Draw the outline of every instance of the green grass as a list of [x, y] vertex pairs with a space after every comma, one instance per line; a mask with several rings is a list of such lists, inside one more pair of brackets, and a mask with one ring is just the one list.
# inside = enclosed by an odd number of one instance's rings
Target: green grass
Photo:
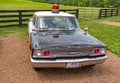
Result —
[[21, 27], [23, 28], [17, 27], [10, 27], [6, 28], [0, 28], [0, 37], [4, 37], [13, 36], [11, 35], [15, 36], [19, 36], [21, 38], [25, 38], [23, 37], [27, 36], [27, 31], [28, 31], [26, 27]]
[[107, 45], [108, 49], [109, 50], [114, 53], [118, 54], [120, 58], [120, 35], [119, 30], [120, 32], [120, 27], [112, 26], [108, 25], [100, 24], [95, 21], [79, 21], [82, 29], [86, 27], [90, 28], [89, 29], [89, 33], [103, 42]]
[[104, 20], [114, 22], [120, 22], [120, 16], [114, 16], [112, 17], [102, 18], [99, 20]]

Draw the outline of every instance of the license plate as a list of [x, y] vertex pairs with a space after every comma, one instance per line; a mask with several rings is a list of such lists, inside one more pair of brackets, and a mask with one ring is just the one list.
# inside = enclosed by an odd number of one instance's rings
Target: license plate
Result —
[[69, 62], [71, 63], [67, 63], [66, 67], [69, 68], [75, 68], [79, 67], [79, 62]]

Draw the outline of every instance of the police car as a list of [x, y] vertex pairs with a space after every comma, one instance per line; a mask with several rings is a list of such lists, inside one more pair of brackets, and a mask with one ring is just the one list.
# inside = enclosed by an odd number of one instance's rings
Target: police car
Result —
[[77, 20], [75, 16], [71, 14], [59, 11], [59, 6], [57, 5], [53, 5], [52, 9], [54, 10], [50, 11], [41, 11], [35, 12], [33, 16], [30, 20], [28, 24], [28, 31], [29, 35], [31, 52], [30, 56], [30, 60], [34, 68], [54, 68], [52, 67], [59, 68], [78, 68], [84, 66], [94, 66], [95, 64], [102, 63], [106, 60], [107, 57], [106, 52], [106, 45], [98, 40], [94, 37], [87, 33], [87, 29], [83, 30], [80, 28]]

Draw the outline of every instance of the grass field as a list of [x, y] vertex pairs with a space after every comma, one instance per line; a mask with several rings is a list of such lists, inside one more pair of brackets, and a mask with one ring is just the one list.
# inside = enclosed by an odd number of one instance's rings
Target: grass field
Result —
[[[44, 9], [42, 10], [47, 9], [51, 9], [52, 4], [43, 3], [33, 2], [30, 0], [0, 0], [0, 10], [37, 10], [41, 9], [39, 10]], [[80, 17], [78, 18], [88, 20], [94, 19], [97, 19], [98, 17], [99, 8], [85, 7], [79, 7], [69, 6], [65, 6], [61, 5], [60, 8], [63, 9], [74, 9], [79, 8], [79, 12], [80, 16], [79, 14]]]
[[11, 27], [9, 28], [0, 28], [0, 37], [4, 37], [13, 36], [18, 36], [23, 39], [26, 35], [27, 36], [28, 31], [27, 33], [27, 27], [21, 27], [23, 28], [17, 27]]
[[102, 21], [103, 20], [114, 22], [120, 22], [120, 16], [115, 16], [111, 17], [103, 18], [99, 19]]
[[[103, 19], [91, 21], [86, 21], [80, 20], [81, 18], [84, 19], [88, 20], [93, 19], [97, 19], [99, 8], [86, 8], [82, 7], [80, 8], [79, 17], [79, 22], [81, 26], [82, 30], [85, 27], [89, 27], [89, 33], [91, 34], [100, 40], [105, 43], [110, 51], [119, 55], [120, 57], [120, 32], [119, 34], [120, 29], [119, 27], [106, 25], [102, 24], [100, 24], [96, 21], [101, 21], [105, 20], [112, 21], [120, 22], [120, 16], [116, 17], [110, 17], [106, 19], [103, 18]], [[51, 4], [42, 3], [32, 2], [28, 0], [1, 0], [0, 3], [0, 10], [20, 10], [18, 9], [22, 10], [31, 9], [29, 10], [34, 9], [49, 9], [51, 8]], [[20, 28], [19, 27], [5, 28], [0, 28], [0, 37], [4, 37], [13, 35], [17, 35], [21, 38], [25, 37], [27, 34], [27, 26]], [[76, 7], [65, 6], [61, 6], [63, 10], [64, 9], [75, 9]]]
[[[20, 10], [18, 9], [23, 10], [28, 10], [37, 9], [35, 10], [39, 9], [37, 10], [42, 9], [50, 9], [52, 4], [43, 3], [33, 2], [29, 0], [0, 0], [0, 10]], [[61, 6], [61, 9], [74, 9], [77, 7], [65, 6]]]

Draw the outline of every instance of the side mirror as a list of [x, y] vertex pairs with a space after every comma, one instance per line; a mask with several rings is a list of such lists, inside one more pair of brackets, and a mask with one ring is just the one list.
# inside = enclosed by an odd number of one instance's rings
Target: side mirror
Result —
[[88, 32], [88, 27], [87, 27], [85, 28], [84, 29], [85, 33], [83, 34], [87, 34]]

